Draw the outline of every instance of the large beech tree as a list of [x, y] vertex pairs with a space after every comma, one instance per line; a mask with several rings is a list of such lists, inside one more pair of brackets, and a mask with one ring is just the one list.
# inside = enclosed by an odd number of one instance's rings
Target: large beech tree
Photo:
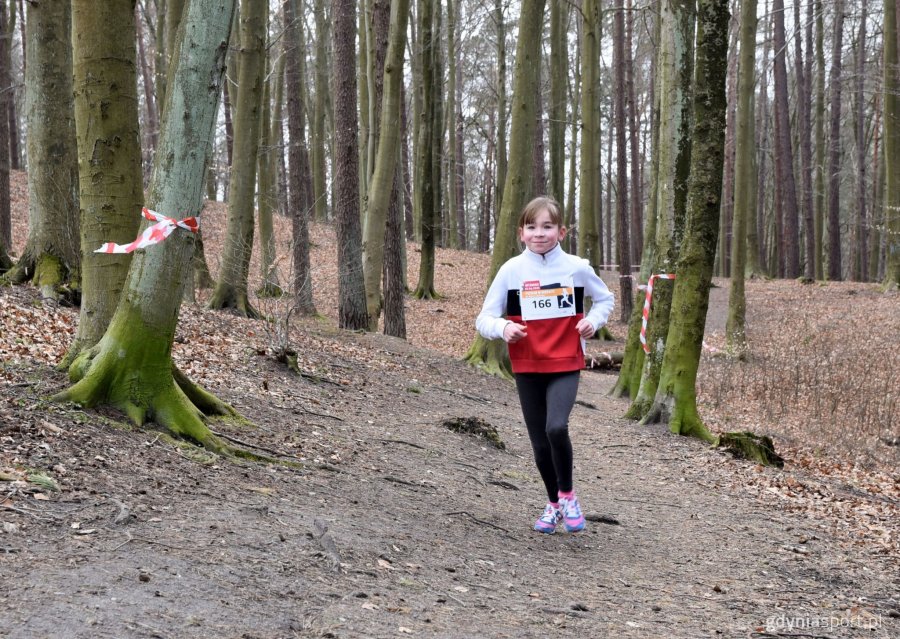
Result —
[[77, 335], [66, 359], [66, 365], [82, 351], [93, 346], [101, 339], [116, 308], [131, 261], [131, 255], [113, 255], [97, 254], [92, 252], [107, 241], [126, 243], [134, 239], [139, 226], [143, 191], [138, 115], [134, 8], [131, 0], [113, 0], [101, 3], [90, 0], [74, 0], [72, 4], [75, 89], [75, 114], [78, 145], [83, 295]]
[[[152, 419], [172, 432], [215, 450], [228, 449], [204, 424], [203, 415], [233, 412], [225, 404], [189, 381], [174, 367], [171, 354], [183, 289], [188, 279], [195, 239], [191, 233], [178, 229], [162, 243], [137, 252], [131, 266], [126, 285], [110, 325], [98, 344], [78, 357], [69, 370], [75, 384], [55, 397], [59, 400], [66, 400], [89, 406], [105, 404], [120, 408], [138, 425]], [[203, 195], [206, 150], [212, 138], [213, 126], [223, 79], [234, 0], [191, 0], [185, 14], [169, 76], [167, 105], [147, 201], [150, 209], [198, 215]]]

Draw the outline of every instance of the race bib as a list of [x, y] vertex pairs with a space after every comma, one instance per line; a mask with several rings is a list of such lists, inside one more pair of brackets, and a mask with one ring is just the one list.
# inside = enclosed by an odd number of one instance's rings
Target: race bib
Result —
[[576, 312], [573, 280], [569, 279], [561, 282], [543, 284], [538, 280], [524, 281], [520, 290], [520, 304], [523, 320], [527, 321], [574, 316]]

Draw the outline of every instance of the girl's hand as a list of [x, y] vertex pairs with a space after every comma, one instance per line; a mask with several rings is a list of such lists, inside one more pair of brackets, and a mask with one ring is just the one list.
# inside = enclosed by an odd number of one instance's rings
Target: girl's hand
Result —
[[503, 333], [503, 338], [506, 343], [514, 343], [526, 337], [527, 337], [527, 326], [513, 322], [509, 322], [505, 327]]
[[590, 339], [594, 334], [596, 332], [593, 326], [589, 320], [583, 318], [577, 323], [575, 328], [580, 334], [583, 339]]

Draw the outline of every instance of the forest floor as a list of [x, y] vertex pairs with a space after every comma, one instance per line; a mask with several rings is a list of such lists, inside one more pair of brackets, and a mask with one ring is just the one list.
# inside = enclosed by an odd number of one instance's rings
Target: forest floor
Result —
[[[297, 466], [230, 461], [170, 440], [152, 424], [136, 429], [117, 411], [51, 403], [47, 398], [68, 383], [55, 368], [74, 331], [78, 311], [43, 301], [32, 287], [0, 289], [0, 637], [151, 638], [432, 637], [900, 637], [900, 425], [896, 414], [900, 372], [900, 296], [863, 284], [802, 285], [796, 282], [749, 282], [748, 331], [754, 357], [738, 363], [722, 355], [727, 280], [713, 290], [699, 385], [702, 417], [716, 430], [751, 430], [772, 436], [786, 462], [783, 470], [757, 466], [695, 441], [621, 418], [628, 402], [607, 397], [616, 375], [585, 370], [571, 421], [576, 483], [589, 520], [584, 533], [545, 536], [530, 529], [545, 503], [512, 384], [461, 363], [485, 286], [490, 257], [439, 249], [436, 285], [442, 300], [407, 302], [409, 340], [337, 330], [328, 299], [336, 284], [334, 234], [317, 224], [313, 236], [318, 318], [297, 320], [290, 336], [305, 376], [295, 375], [272, 359], [272, 325], [185, 304], [173, 354], [183, 371], [238, 409], [250, 423], [212, 422], [212, 429], [258, 452], [298, 462]], [[225, 208], [213, 205], [204, 214], [207, 254], [215, 272]], [[495, 428], [503, 445], [448, 429], [446, 421], [480, 419]], [[592, 352], [622, 350], [624, 323], [610, 323], [617, 343], [590, 342]], [[20, 198], [15, 217], [17, 243], [24, 242], [25, 224]], [[410, 282], [417, 281], [417, 253], [409, 246]], [[258, 302], [272, 318], [279, 314], [278, 302]]]

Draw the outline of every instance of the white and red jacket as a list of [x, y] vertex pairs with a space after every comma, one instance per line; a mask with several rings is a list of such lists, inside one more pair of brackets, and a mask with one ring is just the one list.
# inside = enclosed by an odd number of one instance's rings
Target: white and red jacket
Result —
[[[505, 326], [511, 322], [527, 325], [527, 336], [515, 343], [508, 344], [513, 373], [553, 373], [584, 369], [584, 343], [575, 327], [584, 316], [584, 298], [592, 298], [592, 306], [586, 317], [596, 329], [605, 324], [614, 306], [613, 295], [594, 271], [587, 260], [568, 254], [558, 245], [542, 256], [527, 249], [501, 266], [487, 293], [482, 309], [476, 320], [477, 331], [487, 339], [502, 339]], [[532, 286], [539, 280], [541, 289], [571, 281], [574, 285], [575, 311], [573, 316], [523, 321], [520, 303], [521, 289], [526, 281]]]

